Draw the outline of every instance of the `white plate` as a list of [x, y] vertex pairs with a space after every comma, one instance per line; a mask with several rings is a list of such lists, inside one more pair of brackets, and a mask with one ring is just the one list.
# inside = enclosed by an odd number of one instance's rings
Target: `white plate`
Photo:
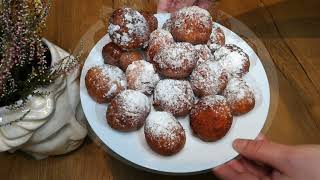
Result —
[[[232, 149], [232, 142], [237, 138], [242, 138], [255, 139], [263, 127], [266, 120], [269, 108], [270, 94], [268, 80], [264, 69], [258, 57], [246, 42], [237, 35], [221, 25], [219, 25], [223, 30], [226, 35], [226, 43], [230, 43], [235, 44], [242, 48], [249, 55], [251, 64], [250, 71], [245, 77], [249, 85], [254, 88], [256, 99], [256, 106], [252, 111], [242, 116], [234, 117], [233, 124], [228, 134], [222, 139], [216, 142], [204, 142], [192, 135], [188, 118], [182, 119], [178, 119], [186, 131], [186, 143], [184, 148], [177, 154], [169, 157], [162, 156], [155, 153], [149, 148], [145, 140], [144, 135], [143, 128], [136, 132], [124, 133], [113, 130], [108, 125], [105, 117], [107, 106], [106, 104], [101, 105], [92, 100], [88, 94], [85, 84], [85, 75], [92, 65], [103, 64], [103, 59], [101, 53], [103, 46], [110, 41], [109, 35], [105, 35], [94, 47], [88, 57], [83, 68], [81, 77], [80, 92], [81, 100], [83, 109], [89, 124], [94, 133], [114, 156], [136, 167], [155, 172], [167, 174], [184, 174], [195, 173], [207, 170], [227, 162], [236, 157], [238, 153]], [[163, 23], [171, 16], [168, 14], [157, 14], [156, 16], [159, 22], [159, 27], [162, 27]]]

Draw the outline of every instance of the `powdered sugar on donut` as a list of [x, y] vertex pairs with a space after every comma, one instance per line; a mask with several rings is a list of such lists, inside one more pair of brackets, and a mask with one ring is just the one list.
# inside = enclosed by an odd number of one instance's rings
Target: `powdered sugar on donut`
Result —
[[222, 29], [215, 24], [213, 24], [212, 32], [210, 36], [210, 38], [207, 44], [208, 46], [213, 52], [220, 48], [224, 45], [225, 45], [225, 36]]
[[156, 112], [156, 111], [150, 113], [146, 121], [145, 128], [145, 133], [147, 133], [152, 138], [157, 139], [161, 139], [159, 138], [165, 139], [168, 143], [163, 145], [168, 149], [175, 148], [176, 143], [179, 143], [180, 139], [181, 136], [185, 136], [185, 133], [182, 127], [172, 114], [165, 112]]
[[206, 96], [200, 99], [198, 103], [194, 107], [191, 112], [193, 115], [197, 116], [198, 113], [207, 109], [211, 109], [215, 111], [221, 115], [225, 115], [226, 117], [224, 118], [231, 117], [232, 117], [231, 111], [228, 105], [225, 97], [220, 95], [214, 95], [210, 96]]
[[195, 50], [193, 46], [189, 43], [183, 42], [179, 43], [176, 43], [166, 46], [155, 56], [154, 61], [158, 64], [160, 68], [164, 68], [177, 69], [183, 68], [183, 66], [195, 66], [197, 60], [195, 56]]
[[236, 76], [242, 73], [244, 73], [243, 71], [243, 67], [244, 67], [246, 63], [250, 63], [248, 55], [240, 48], [237, 46], [232, 44], [228, 44], [226, 45], [221, 47], [221, 48], [214, 52], [215, 59], [221, 62], [222, 66], [226, 69], [227, 73], [231, 75], [232, 76]]
[[227, 99], [228, 102], [233, 103], [240, 101], [244, 99], [248, 99], [250, 103], [253, 103], [254, 99], [254, 94], [253, 92], [244, 80], [239, 78], [232, 78], [229, 82], [223, 94]]
[[200, 26], [204, 26], [206, 27], [211, 26], [212, 20], [212, 18], [209, 12], [208, 11], [197, 6], [192, 6], [190, 7], [186, 7], [181, 9], [174, 14], [174, 20], [172, 24], [175, 28], [179, 28], [184, 29], [191, 32], [193, 30], [191, 29], [186, 27], [186, 25], [185, 20], [192, 19], [192, 21], [193, 21]]
[[140, 91], [147, 94], [151, 94], [153, 91], [156, 85], [160, 79], [159, 75], [156, 73], [154, 68], [152, 64], [144, 60], [139, 60], [141, 61], [136, 61], [129, 65], [126, 71], [126, 74], [129, 88], [132, 89]]
[[108, 28], [108, 32], [110, 36], [114, 43], [125, 46], [132, 42], [134, 36], [139, 36], [137, 37], [143, 38], [148, 30], [148, 26], [146, 21], [144, 17], [137, 11], [130, 8], [123, 8], [124, 15], [123, 16], [125, 23], [124, 21], [125, 26], [124, 27], [118, 26], [120, 25], [110, 23]]
[[173, 37], [170, 32], [167, 31], [162, 29], [158, 29], [154, 31], [153, 31], [150, 36], [149, 42], [149, 46], [147, 52], [149, 60], [153, 61], [154, 57], [161, 49], [170, 44], [174, 43], [174, 41]]
[[123, 87], [121, 88], [125, 89], [127, 85], [127, 82], [124, 73], [118, 67], [106, 64], [102, 65], [95, 66], [91, 69], [96, 73], [98, 77], [95, 77], [99, 79], [101, 78], [105, 80], [103, 81], [108, 83], [100, 83], [94, 84], [95, 88], [98, 89], [109, 89], [106, 87], [110, 87], [110, 88], [103, 96], [103, 98], [111, 98], [118, 92], [118, 88]]
[[188, 81], [166, 79], [159, 81], [159, 82], [156, 87], [155, 90], [153, 99], [154, 103], [162, 107], [162, 110], [168, 111], [174, 114], [178, 113], [183, 110], [189, 110], [192, 108], [194, 101], [194, 94], [192, 90], [191, 86]]
[[159, 45], [157, 46], [162, 46], [173, 43], [174, 42], [173, 37], [169, 31], [162, 29], [155, 29], [150, 35], [147, 45], [150, 46]]
[[130, 116], [132, 117], [137, 116], [141, 116], [142, 113], [149, 112], [151, 107], [150, 102], [147, 96], [142, 93], [138, 91], [130, 90], [126, 90], [119, 94], [116, 98], [118, 101], [120, 112], [125, 113], [123, 114], [127, 117]]
[[150, 34], [149, 44], [150, 43], [151, 44], [155, 43], [159, 44], [157, 43], [173, 42], [174, 42], [173, 37], [169, 31], [162, 29], [158, 29], [154, 31]]
[[227, 82], [227, 75], [225, 71], [221, 65], [220, 62], [212, 61], [205, 61], [205, 62], [196, 67], [192, 73], [190, 77], [190, 80], [192, 87], [196, 93], [197, 94], [202, 96], [209, 95], [214, 95], [220, 93], [224, 88]]
[[214, 57], [207, 45], [205, 45], [199, 44], [194, 46], [196, 51], [197, 61], [197, 65], [199, 65], [204, 62], [210, 60], [214, 60]]

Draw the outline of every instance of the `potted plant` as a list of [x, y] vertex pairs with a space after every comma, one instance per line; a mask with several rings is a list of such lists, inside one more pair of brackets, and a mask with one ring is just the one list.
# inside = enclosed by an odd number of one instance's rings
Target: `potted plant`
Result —
[[37, 158], [43, 158], [52, 155], [57, 155], [67, 153], [79, 147], [87, 133], [86, 127], [81, 121], [84, 117], [81, 107], [79, 97], [79, 85], [78, 81], [79, 69], [79, 61], [80, 56], [71, 56], [60, 48], [54, 45], [47, 40], [42, 38], [41, 34], [44, 29], [50, 6], [50, 2], [43, 0], [1, 0], [0, 3], [0, 152], [20, 150], [27, 152]]

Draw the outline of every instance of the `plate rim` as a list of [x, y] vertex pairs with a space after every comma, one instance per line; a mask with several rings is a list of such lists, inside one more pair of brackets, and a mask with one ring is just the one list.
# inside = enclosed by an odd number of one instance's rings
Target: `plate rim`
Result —
[[[89, 132], [89, 137], [97, 144], [105, 150], [113, 157], [122, 162], [135, 168], [149, 172], [159, 174], [166, 175], [183, 176], [190, 175], [194, 175], [206, 173], [211, 171], [212, 167], [210, 168], [198, 171], [186, 172], [176, 172], [162, 171], [143, 166], [136, 163], [123, 157], [113, 150], [102, 140], [101, 139], [92, 128], [89, 120], [85, 123], [89, 124], [88, 129], [90, 133]], [[266, 76], [267, 83], [268, 87], [268, 100], [266, 116], [263, 125], [266, 123], [270, 109], [271, 99], [270, 89], [270, 85], [268, 77], [264, 67], [261, 61], [259, 56], [256, 54], [261, 64], [263, 69]], [[247, 44], [254, 53], [256, 53], [248, 44], [245, 40], [236, 33], [224, 26], [217, 22], [213, 22], [219, 25], [230, 31], [235, 34], [243, 41]], [[83, 67], [84, 67], [90, 55], [100, 41], [105, 38], [107, 34], [106, 34], [97, 42], [91, 50], [84, 63]], [[170, 16], [170, 13], [159, 13], [154, 16], [158, 17], [162, 15], [167, 17]], [[81, 105], [83, 108], [82, 102], [84, 101], [81, 93], [85, 93], [81, 90], [81, 83], [80, 86], [80, 95]], [[84, 68], [81, 71], [80, 84], [82, 80], [84, 75]], [[237, 155], [224, 163], [222, 164], [224, 164], [231, 161], [239, 156], [238, 152]], [[88, 120], [87, 115], [84, 109], [84, 114], [86, 118]], [[263, 129], [263, 126], [259, 132], [260, 134]]]

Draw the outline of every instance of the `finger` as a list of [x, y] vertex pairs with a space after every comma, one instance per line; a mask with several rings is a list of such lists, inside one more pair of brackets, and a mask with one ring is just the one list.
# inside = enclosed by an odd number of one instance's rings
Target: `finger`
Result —
[[222, 179], [227, 179], [225, 180], [232, 179], [236, 179], [239, 174], [238, 172], [229, 165], [227, 164], [223, 165], [217, 167], [212, 170], [214, 174], [218, 177]]
[[242, 164], [240, 161], [241, 160], [236, 159], [234, 160], [233, 160], [227, 163], [227, 164], [237, 172], [239, 173], [243, 173], [247, 170], [246, 169]]
[[272, 179], [276, 179], [287, 180], [292, 179], [287, 176], [276, 170], [274, 170], [271, 175]]
[[249, 173], [241, 173], [241, 175], [240, 173], [236, 179], [239, 180], [259, 180], [260, 178], [253, 175]]
[[282, 170], [286, 167], [287, 157], [287, 152], [289, 151], [289, 147], [284, 145], [277, 144], [266, 141], [252, 140], [248, 140], [238, 139], [234, 141], [233, 146], [235, 150], [245, 157], [251, 160], [258, 161], [267, 164], [280, 170]]
[[261, 178], [265, 176], [269, 175], [269, 170], [258, 165], [246, 159], [243, 158], [239, 160], [239, 161], [246, 170], [252, 174], [253, 174], [258, 177]]

